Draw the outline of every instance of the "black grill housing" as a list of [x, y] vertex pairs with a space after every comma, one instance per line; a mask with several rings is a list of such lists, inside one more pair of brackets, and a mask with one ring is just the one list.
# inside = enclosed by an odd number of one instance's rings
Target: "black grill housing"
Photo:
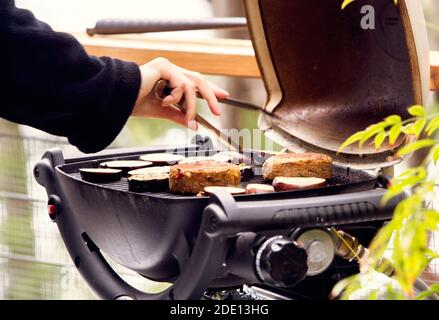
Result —
[[[327, 186], [318, 189], [264, 194], [232, 196], [224, 192], [219, 192], [209, 197], [200, 197], [174, 194], [169, 192], [153, 193], [134, 193], [129, 191], [126, 178], [117, 183], [99, 184], [85, 182], [80, 178], [79, 169], [98, 166], [100, 162], [119, 159], [136, 159], [144, 153], [167, 152], [183, 153], [188, 156], [201, 155], [211, 155], [219, 151], [205, 149], [199, 146], [180, 148], [151, 148], [140, 150], [111, 150], [101, 154], [64, 159], [60, 150], [49, 150], [35, 168], [35, 178], [46, 188], [50, 203], [58, 205], [58, 212], [55, 220], [73, 261], [81, 261], [77, 266], [83, 277], [99, 296], [106, 299], [127, 295], [140, 299], [188, 299], [199, 298], [208, 287], [227, 287], [241, 285], [250, 281], [233, 274], [226, 263], [226, 258], [234, 255], [228, 251], [231, 243], [241, 234], [249, 232], [267, 236], [277, 234], [288, 236], [293, 230], [319, 227], [340, 226], [365, 223], [374, 225], [391, 217], [395, 206], [401, 199], [395, 199], [384, 207], [379, 204], [385, 190], [379, 185], [377, 176], [368, 172], [335, 165], [333, 178]], [[173, 287], [158, 295], [145, 294], [131, 287], [118, 277], [101, 255], [101, 251], [117, 262], [152, 280], [174, 282]], [[251, 156], [256, 172], [269, 155], [249, 150], [245, 154]], [[251, 182], [261, 182], [262, 178], [257, 176]]]

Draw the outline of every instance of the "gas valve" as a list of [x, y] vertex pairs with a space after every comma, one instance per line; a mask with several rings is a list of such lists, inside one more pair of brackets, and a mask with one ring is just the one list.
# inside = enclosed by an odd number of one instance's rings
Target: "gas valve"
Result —
[[327, 270], [332, 263], [335, 255], [335, 245], [331, 235], [327, 230], [317, 229], [311, 229], [305, 231], [298, 236], [296, 240], [306, 251], [308, 256], [307, 265], [308, 265], [308, 269], [307, 276], [314, 276], [322, 273]]
[[280, 287], [292, 287], [306, 277], [308, 268], [307, 265], [307, 254], [304, 248], [292, 240], [282, 236], [277, 236], [267, 239], [259, 248], [256, 255], [255, 264], [257, 275], [264, 284]]

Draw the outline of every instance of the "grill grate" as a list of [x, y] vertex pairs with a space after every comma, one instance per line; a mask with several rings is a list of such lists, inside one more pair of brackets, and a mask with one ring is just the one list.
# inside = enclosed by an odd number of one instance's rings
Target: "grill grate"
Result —
[[[349, 190], [361, 185], [363, 190], [373, 188], [375, 183], [375, 177], [365, 172], [357, 171], [351, 169], [347, 167], [334, 166], [334, 177], [328, 180], [327, 186], [317, 189], [301, 190], [282, 192], [277, 192], [276, 195], [281, 197], [286, 194], [291, 197], [297, 197], [316, 196], [324, 194], [349, 192]], [[122, 154], [110, 156], [104, 159], [93, 159], [88, 161], [74, 162], [61, 166], [60, 169], [71, 178], [81, 182], [97, 186], [101, 188], [116, 190], [122, 192], [130, 192], [128, 186], [128, 178], [123, 178], [117, 182], [97, 184], [83, 181], [79, 172], [81, 168], [97, 168], [101, 162], [116, 160], [138, 160], [139, 156], [146, 153], [140, 153], [137, 155], [126, 155]], [[267, 184], [262, 175], [262, 165], [264, 161], [270, 155], [262, 156], [257, 153], [251, 152], [245, 155], [250, 159], [254, 160], [252, 166], [255, 173], [254, 177], [248, 181], [241, 183], [241, 187], [245, 188], [249, 183], [256, 183]], [[158, 198], [178, 200], [176, 199], [207, 198], [209, 197], [197, 197], [194, 195], [185, 195], [173, 193], [169, 192], [153, 192], [137, 193], [147, 197], [149, 196]], [[236, 200], [251, 197], [268, 198], [269, 194], [261, 194], [257, 195], [235, 195]], [[172, 153], [181, 154], [187, 156], [196, 156], [197, 153], [177, 152]], [[198, 154], [198, 156], [205, 156], [208, 154]]]
[[[124, 177], [120, 181], [108, 183], [95, 184], [102, 187], [111, 189], [124, 192], [129, 192], [128, 179]], [[157, 197], [166, 198], [174, 198], [178, 197], [187, 198], [189, 195], [180, 195], [169, 192], [146, 192], [140, 194], [149, 195], [153, 195]], [[255, 183], [266, 183], [262, 176], [255, 176], [255, 177], [245, 182], [241, 183], [241, 187], [245, 188], [248, 184]], [[75, 172], [70, 174], [71, 177], [82, 181], [81, 176], [79, 172]]]

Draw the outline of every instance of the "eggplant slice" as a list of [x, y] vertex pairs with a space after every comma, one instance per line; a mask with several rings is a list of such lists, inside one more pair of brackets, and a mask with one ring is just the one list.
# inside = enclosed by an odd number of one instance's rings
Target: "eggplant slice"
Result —
[[304, 189], [312, 189], [322, 187], [327, 185], [327, 181], [321, 178], [303, 177], [278, 177], [273, 180], [273, 186], [276, 191], [288, 191]]
[[122, 170], [116, 169], [91, 168], [82, 168], [84, 169], [79, 169], [81, 176], [81, 178], [85, 181], [93, 183], [108, 183], [120, 181], [122, 176]]
[[137, 160], [120, 160], [116, 161], [111, 161], [105, 162], [100, 164], [101, 167], [106, 168], [122, 170], [122, 172], [123, 176], [127, 176], [129, 171], [132, 171], [138, 169], [149, 167], [152, 165], [152, 162], [143, 161]]
[[235, 164], [240, 164], [244, 163], [246, 164], [251, 162], [251, 159], [236, 151], [222, 151], [212, 156], [215, 160], [223, 162], [227, 162]]
[[240, 165], [241, 178], [241, 182], [246, 182], [250, 180], [254, 177], [254, 173], [253, 168], [249, 165]]
[[224, 163], [228, 161], [220, 161], [210, 156], [200, 156], [198, 157], [188, 157], [180, 161], [179, 164], [198, 164], [208, 162], [213, 162]]
[[205, 194], [210, 195], [217, 191], [221, 190], [225, 190], [232, 195], [246, 194], [246, 190], [242, 188], [234, 187], [225, 187], [211, 186], [209, 187], [205, 187], [204, 190]]
[[271, 193], [275, 192], [274, 187], [270, 185], [264, 184], [248, 184], [246, 187], [246, 194], [256, 194]]
[[129, 191], [134, 192], [140, 193], [149, 192], [164, 192], [169, 191], [169, 174], [165, 173], [159, 173], [157, 174], [135, 175], [128, 178]]
[[129, 177], [137, 175], [143, 175], [156, 174], [160, 174], [164, 173], [169, 174], [171, 167], [172, 166], [157, 166], [159, 167], [153, 166], [155, 167], [150, 167], [129, 171], [128, 174]]
[[151, 154], [146, 154], [141, 156], [140, 159], [143, 161], [151, 162], [155, 166], [169, 166], [177, 164], [185, 158], [184, 156], [180, 155], [165, 153], [153, 153]]

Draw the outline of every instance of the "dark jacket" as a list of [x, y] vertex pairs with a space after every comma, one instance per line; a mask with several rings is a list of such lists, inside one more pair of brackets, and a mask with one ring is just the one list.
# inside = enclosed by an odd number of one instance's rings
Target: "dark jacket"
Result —
[[70, 143], [78, 147], [81, 151], [89, 153], [104, 149], [113, 141], [125, 124], [131, 113], [139, 91], [141, 79], [139, 68], [136, 64], [106, 57], [92, 57], [87, 54], [80, 43], [70, 35], [53, 31], [48, 25], [37, 20], [30, 11], [15, 8], [14, 0], [0, 0], [0, 116], [11, 121], [31, 126], [55, 135], [68, 137]]

